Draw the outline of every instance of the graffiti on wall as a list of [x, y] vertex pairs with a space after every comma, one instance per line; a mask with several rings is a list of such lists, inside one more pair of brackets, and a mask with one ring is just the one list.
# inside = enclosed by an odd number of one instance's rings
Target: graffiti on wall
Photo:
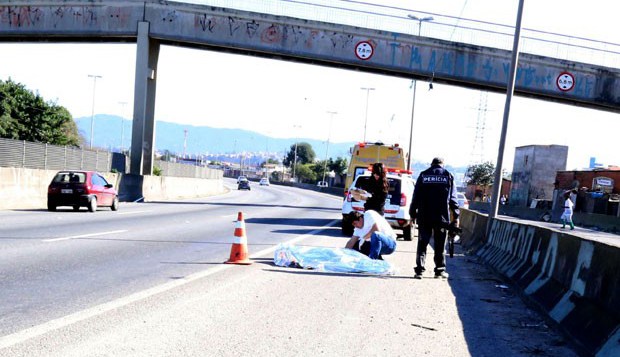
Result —
[[[430, 75], [440, 75], [452, 78], [475, 78], [493, 83], [505, 83], [509, 75], [510, 59], [506, 56], [490, 56], [476, 50], [458, 46], [440, 47], [428, 43], [422, 46], [412, 43], [409, 36], [404, 40], [401, 34], [392, 33], [387, 36], [380, 34], [370, 36], [322, 28], [318, 29], [311, 24], [306, 26], [295, 23], [267, 21], [260, 17], [253, 18], [233, 16], [230, 12], [205, 11], [185, 8], [162, 3], [144, 7], [131, 2], [104, 2], [80, 6], [69, 5], [13, 6], [0, 6], [0, 32], [12, 29], [17, 32], [21, 29], [35, 28], [41, 31], [48, 29], [62, 29], [64, 34], [73, 30], [78, 32], [107, 30], [134, 29], [130, 20], [151, 22], [154, 27], [164, 28], [166, 35], [182, 34], [205, 42], [218, 41], [222, 43], [296, 53], [311, 57], [318, 56], [354, 62], [360, 61], [355, 55], [355, 44], [363, 40], [373, 44], [375, 51], [371, 64], [379, 67], [384, 66]], [[516, 77], [517, 85], [527, 88], [535, 88], [556, 91], [555, 77], [545, 66], [537, 66], [522, 62], [517, 69]], [[597, 83], [591, 74], [584, 74], [576, 77], [573, 93], [583, 96], [592, 96]]]
[[4, 24], [8, 25], [12, 27], [27, 27], [31, 26], [40, 21], [43, 16], [43, 13], [41, 9], [37, 7], [25, 6], [0, 6], [0, 24]]
[[104, 7], [86, 6], [68, 6], [0, 6], [0, 25], [4, 25], [10, 28], [34, 28], [51, 24], [53, 28], [58, 28], [72, 24], [76, 24], [90, 27], [101, 26], [100, 16], [104, 18], [107, 23], [107, 27], [124, 26], [128, 24], [131, 16], [132, 9], [127, 7], [119, 6], [108, 6]]

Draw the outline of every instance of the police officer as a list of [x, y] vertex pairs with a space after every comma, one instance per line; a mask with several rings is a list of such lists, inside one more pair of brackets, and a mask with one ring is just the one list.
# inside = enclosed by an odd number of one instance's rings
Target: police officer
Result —
[[445, 246], [447, 235], [447, 228], [451, 224], [458, 228], [460, 214], [453, 177], [443, 166], [444, 162], [442, 158], [437, 157], [432, 160], [431, 167], [422, 172], [419, 176], [415, 186], [413, 198], [410, 208], [410, 214], [413, 224], [417, 219], [418, 229], [418, 240], [415, 272], [414, 279], [421, 279], [425, 268], [426, 250], [431, 238], [434, 240], [434, 248], [435, 278], [448, 278], [445, 262]]

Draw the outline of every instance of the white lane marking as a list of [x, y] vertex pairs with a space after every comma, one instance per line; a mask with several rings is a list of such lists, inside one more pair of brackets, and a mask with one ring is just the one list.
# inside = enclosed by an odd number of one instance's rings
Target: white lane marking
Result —
[[238, 217], [238, 214], [228, 214], [230, 215], [219, 216], [222, 218], [234, 218]]
[[141, 210], [139, 211], [135, 211], [125, 212], [127, 211], [117, 213], [117, 215], [125, 215], [132, 214], [143, 213], [152, 212], [152, 210]]
[[[222, 264], [213, 268], [192, 274], [186, 277], [168, 282], [109, 302], [105, 303], [35, 326], [14, 333], [6, 336], [0, 337], [0, 349], [6, 348], [44, 334], [96, 316], [167, 291], [230, 268], [235, 265]], [[301, 236], [299, 236], [288, 241], [286, 243], [295, 243], [315, 234], [329, 227], [336, 225], [341, 220], [334, 220], [326, 225]], [[259, 251], [249, 257], [252, 259], [272, 253], [276, 250], [276, 246]]]
[[53, 242], [67, 240], [73, 239], [90, 237], [106, 235], [120, 233], [127, 232], [127, 230], [117, 230], [115, 231], [102, 232], [87, 234], [74, 236], [55, 238], [49, 239], [45, 239], [42, 241], [47, 242]]

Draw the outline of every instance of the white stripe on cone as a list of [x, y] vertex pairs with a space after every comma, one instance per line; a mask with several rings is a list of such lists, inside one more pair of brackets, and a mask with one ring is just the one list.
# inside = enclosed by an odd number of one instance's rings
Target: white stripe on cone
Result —
[[247, 238], [245, 234], [245, 225], [244, 221], [236, 221], [235, 230], [235, 231], [238, 229], [242, 229], [242, 236], [240, 237], [234, 235], [233, 238], [233, 243], [236, 244], [247, 244]]

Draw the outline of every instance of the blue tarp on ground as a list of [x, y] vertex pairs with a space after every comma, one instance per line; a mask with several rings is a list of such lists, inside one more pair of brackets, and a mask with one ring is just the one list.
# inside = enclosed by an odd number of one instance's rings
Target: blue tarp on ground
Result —
[[274, 255], [274, 263], [279, 266], [290, 267], [295, 267], [307, 269], [314, 269], [319, 271], [345, 273], [364, 273], [382, 275], [391, 275], [395, 274], [395, 270], [389, 262], [381, 260], [372, 260], [367, 256], [352, 249], [340, 248], [320, 247], [298, 246], [286, 244], [279, 244], [276, 248]]

